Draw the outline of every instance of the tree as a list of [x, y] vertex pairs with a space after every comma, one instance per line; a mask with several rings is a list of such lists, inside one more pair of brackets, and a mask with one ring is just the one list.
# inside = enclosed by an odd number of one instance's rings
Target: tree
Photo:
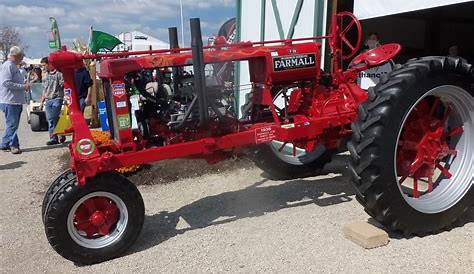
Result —
[[5, 61], [6, 60], [9, 50], [12, 46], [19, 46], [23, 48], [24, 51], [26, 47], [23, 42], [20, 34], [14, 27], [8, 26], [0, 26], [0, 58], [3, 57]]

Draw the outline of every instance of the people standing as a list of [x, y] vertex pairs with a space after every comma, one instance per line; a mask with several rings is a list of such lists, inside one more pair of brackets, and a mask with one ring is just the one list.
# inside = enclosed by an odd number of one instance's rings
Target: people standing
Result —
[[58, 71], [53, 67], [49, 64], [47, 56], [41, 59], [41, 65], [46, 68], [47, 72], [46, 76], [43, 80], [43, 88], [42, 102], [44, 106], [48, 122], [48, 127], [50, 138], [46, 145], [54, 145], [66, 141], [64, 136], [59, 137], [53, 132], [59, 119], [59, 117], [63, 103], [64, 93], [64, 81], [62, 73]]
[[25, 92], [30, 89], [30, 84], [25, 82], [23, 75], [19, 71], [18, 66], [22, 61], [24, 57], [24, 54], [21, 48], [16, 45], [9, 49], [8, 60], [0, 66], [0, 110], [4, 113], [5, 119], [5, 132], [1, 144], [1, 150], [6, 151], [11, 151], [12, 154], [19, 154], [21, 153], [19, 141], [17, 133], [23, 107], [22, 105], [26, 103], [25, 98]]
[[87, 99], [89, 95], [89, 89], [93, 84], [92, 80], [88, 71], [85, 67], [84, 67], [77, 69], [75, 75], [76, 87], [78, 92], [79, 104], [81, 112], [84, 112], [84, 110], [86, 106]]

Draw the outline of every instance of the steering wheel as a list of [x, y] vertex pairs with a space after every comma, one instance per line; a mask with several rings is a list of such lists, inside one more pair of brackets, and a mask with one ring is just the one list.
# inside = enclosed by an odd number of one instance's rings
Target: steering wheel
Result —
[[401, 49], [401, 44], [391, 43], [389, 44], [385, 44], [376, 48], [367, 51], [362, 53], [352, 60], [350, 67], [355, 67], [362, 64], [368, 67], [373, 67], [378, 66], [386, 62], [394, 57], [399, 53]]
[[[359, 50], [361, 46], [362, 34], [362, 28], [359, 20], [355, 16], [355, 15], [349, 12], [341, 12], [336, 14], [336, 22], [338, 30], [337, 34], [339, 39], [341, 43], [341, 57], [343, 60], [347, 60], [355, 56]], [[354, 29], [356, 32], [356, 36], [355, 43], [353, 43], [349, 40], [347, 36], [349, 32]]]

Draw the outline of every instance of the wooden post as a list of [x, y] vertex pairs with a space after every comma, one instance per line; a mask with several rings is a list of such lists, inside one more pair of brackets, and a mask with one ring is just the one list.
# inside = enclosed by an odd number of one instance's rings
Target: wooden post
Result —
[[96, 62], [92, 61], [89, 66], [89, 71], [93, 84], [89, 89], [90, 99], [91, 103], [91, 127], [98, 127], [99, 125], [98, 117], [97, 100], [97, 96], [98, 90], [96, 76]]
[[[327, 12], [327, 16], [326, 14], [327, 20], [326, 33], [330, 33], [331, 31], [332, 19], [333, 15], [337, 13], [338, 9], [338, 0], [327, 0], [328, 7]], [[326, 48], [325, 57], [325, 63], [324, 67], [327, 72], [331, 71], [333, 70], [331, 61], [332, 59], [331, 53], [329, 47], [328, 41], [325, 41], [327, 46]]]
[[[331, 3], [331, 16], [337, 13], [338, 11], [338, 0], [332, 0]], [[330, 18], [332, 17], [327, 17]]]

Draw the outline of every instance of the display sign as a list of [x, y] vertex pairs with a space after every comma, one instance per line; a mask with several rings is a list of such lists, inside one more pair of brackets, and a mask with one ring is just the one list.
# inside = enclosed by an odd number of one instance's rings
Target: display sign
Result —
[[315, 54], [306, 54], [302, 55], [287, 56], [279, 57], [274, 57], [273, 60], [273, 70], [276, 72], [288, 70], [307, 68], [316, 66], [316, 59]]

